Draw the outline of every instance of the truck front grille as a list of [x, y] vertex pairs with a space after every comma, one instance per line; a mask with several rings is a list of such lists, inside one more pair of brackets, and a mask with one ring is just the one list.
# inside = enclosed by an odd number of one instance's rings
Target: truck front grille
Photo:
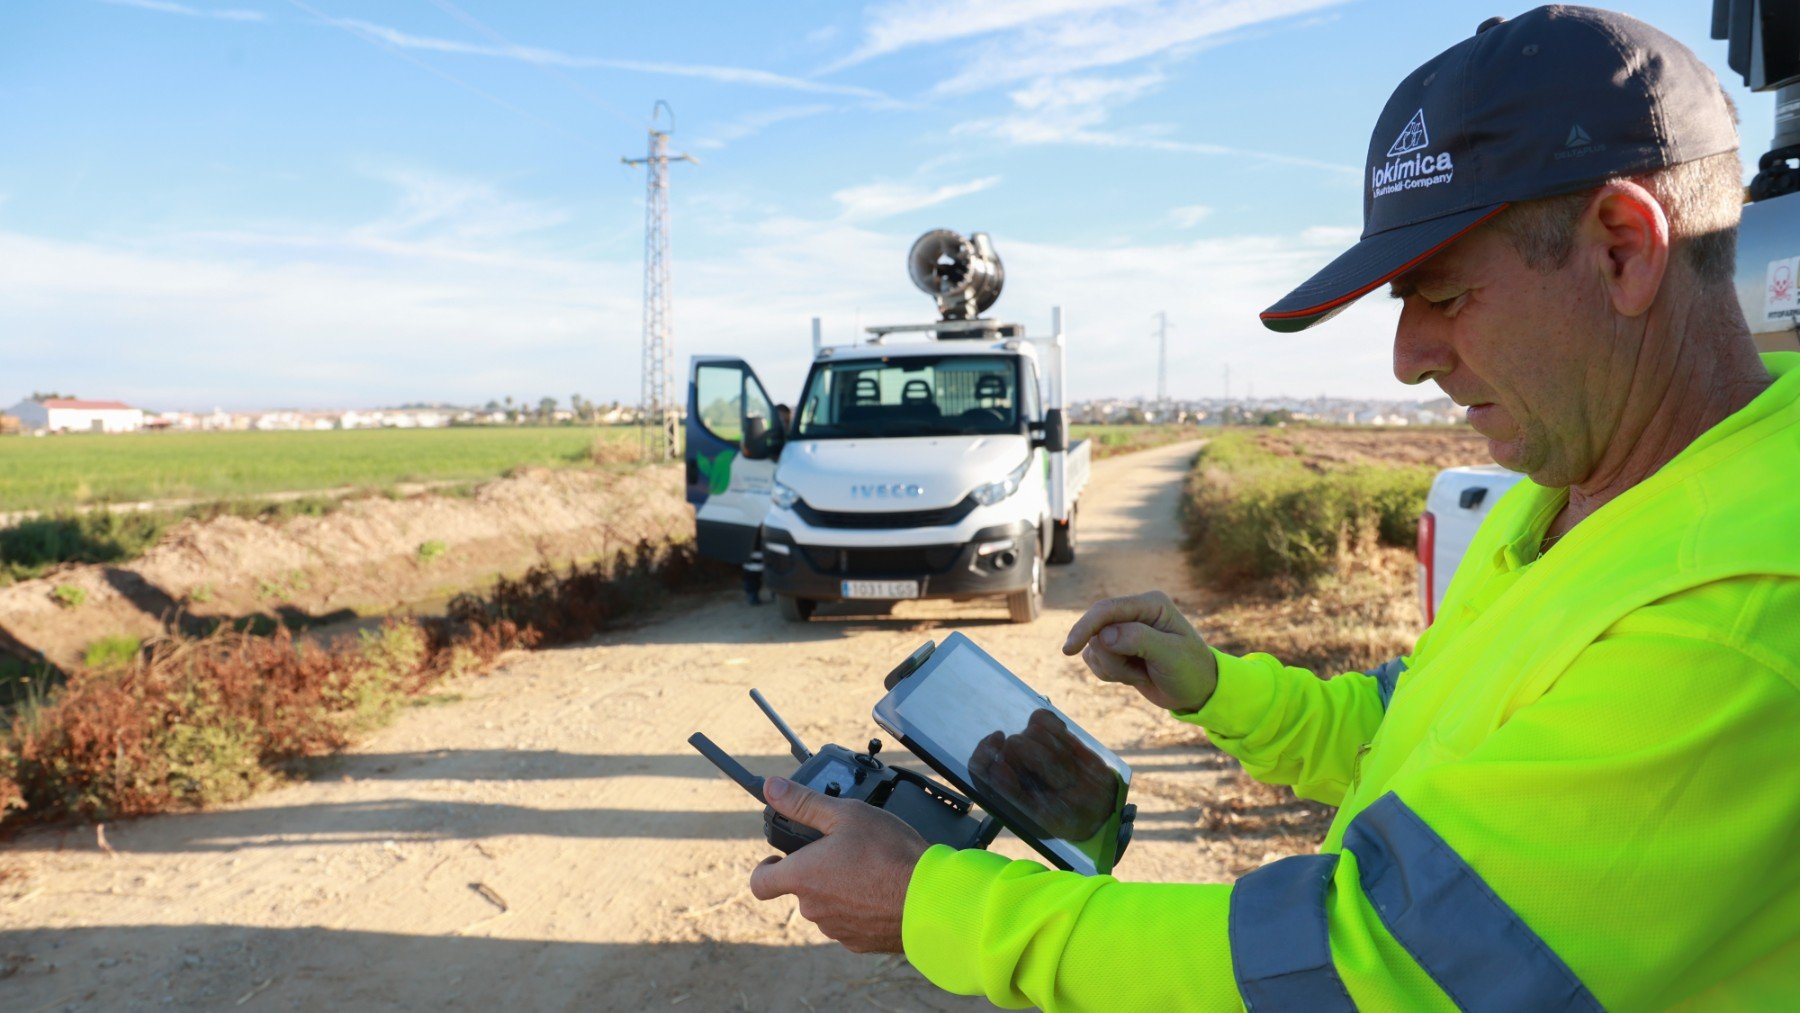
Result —
[[963, 546], [949, 545], [893, 548], [879, 547], [802, 547], [808, 561], [816, 572], [848, 577], [887, 577], [902, 578], [946, 572], [954, 566]]
[[814, 527], [857, 529], [899, 529], [955, 525], [969, 515], [977, 505], [973, 497], [965, 497], [962, 501], [947, 507], [916, 511], [892, 511], [850, 512], [820, 510], [801, 500], [796, 503], [793, 509], [801, 518]]

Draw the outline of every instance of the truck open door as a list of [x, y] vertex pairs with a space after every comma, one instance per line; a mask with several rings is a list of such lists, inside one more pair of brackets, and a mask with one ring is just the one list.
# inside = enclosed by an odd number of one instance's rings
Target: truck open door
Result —
[[690, 362], [685, 428], [686, 498], [696, 508], [696, 545], [701, 556], [736, 564], [746, 563], [755, 547], [768, 508], [775, 466], [772, 452], [780, 438], [774, 405], [753, 369], [740, 358], [696, 355]]

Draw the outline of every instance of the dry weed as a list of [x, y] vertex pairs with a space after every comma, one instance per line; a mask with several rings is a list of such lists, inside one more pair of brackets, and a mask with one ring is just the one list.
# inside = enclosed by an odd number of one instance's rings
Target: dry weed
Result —
[[104, 667], [78, 667], [58, 688], [19, 704], [0, 743], [0, 817], [44, 819], [67, 815], [104, 819], [235, 800], [278, 778], [294, 760], [338, 750], [359, 734], [390, 719], [407, 697], [416, 696], [447, 675], [485, 672], [501, 652], [513, 648], [580, 640], [673, 591], [706, 586], [725, 575], [698, 559], [691, 544], [645, 542], [600, 563], [558, 572], [541, 566], [517, 581], [501, 580], [488, 596], [461, 595], [445, 620], [391, 619], [380, 629], [328, 647], [296, 642], [288, 628], [278, 626], [268, 635], [225, 629], [204, 637], [166, 636]]
[[387, 718], [404, 695], [417, 693], [453, 667], [484, 667], [503, 649], [530, 644], [532, 635], [506, 622], [488, 626], [396, 620], [361, 640], [328, 648], [297, 643], [285, 627], [268, 636], [225, 630], [203, 638], [171, 637], [154, 641], [126, 666], [76, 670], [47, 699], [27, 702], [16, 711], [0, 749], [0, 806], [42, 818], [68, 814], [102, 819], [236, 800], [277, 777], [289, 761], [341, 748], [357, 733]]
[[508, 621], [537, 633], [544, 644], [553, 645], [585, 641], [626, 615], [656, 604], [673, 592], [717, 585], [731, 576], [727, 568], [699, 559], [693, 542], [654, 543], [644, 539], [629, 549], [622, 549], [606, 559], [585, 565], [572, 564], [560, 572], [549, 564], [536, 567], [518, 579], [502, 579], [485, 595], [461, 595], [450, 603], [450, 616], [476, 626]]

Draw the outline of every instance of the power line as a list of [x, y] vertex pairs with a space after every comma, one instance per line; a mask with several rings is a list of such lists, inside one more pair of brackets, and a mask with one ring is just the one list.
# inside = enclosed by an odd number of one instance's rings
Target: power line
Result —
[[[659, 99], [653, 108], [647, 157], [640, 159], [620, 158], [626, 165], [645, 165], [647, 174], [641, 423], [642, 453], [647, 460], [671, 459], [676, 453], [678, 413], [672, 398], [673, 338], [669, 246], [668, 169], [670, 161], [698, 162], [687, 154], [670, 156], [667, 149], [668, 136], [673, 130], [673, 112], [666, 102]], [[654, 124], [661, 111], [668, 111], [670, 125], [668, 130], [657, 130]]]

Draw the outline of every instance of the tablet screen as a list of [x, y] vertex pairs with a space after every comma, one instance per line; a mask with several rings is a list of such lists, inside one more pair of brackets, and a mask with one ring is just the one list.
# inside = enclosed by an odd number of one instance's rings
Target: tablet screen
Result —
[[904, 739], [929, 762], [1029, 843], [1064, 867], [1088, 874], [1109, 872], [1116, 856], [1120, 815], [1128, 790], [1130, 770], [1119, 758], [960, 633], [951, 635], [913, 675], [902, 680], [876, 708], [876, 720]]

